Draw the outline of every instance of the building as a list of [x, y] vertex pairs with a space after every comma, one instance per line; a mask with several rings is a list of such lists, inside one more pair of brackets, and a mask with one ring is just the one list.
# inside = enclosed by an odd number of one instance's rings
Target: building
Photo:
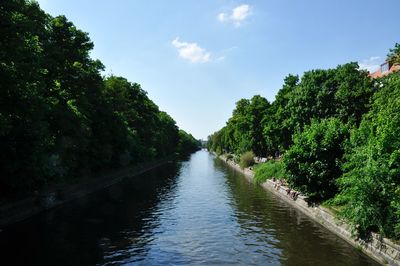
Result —
[[378, 70], [374, 72], [369, 74], [369, 76], [373, 78], [377, 78], [382, 77], [396, 71], [400, 70], [400, 65], [398, 64], [390, 64], [390, 62], [386, 61], [385, 63], [381, 64], [379, 69]]

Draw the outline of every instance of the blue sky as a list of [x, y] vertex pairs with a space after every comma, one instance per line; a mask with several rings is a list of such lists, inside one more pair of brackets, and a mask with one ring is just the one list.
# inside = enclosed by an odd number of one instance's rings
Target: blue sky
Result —
[[106, 67], [105, 74], [124, 76], [132, 82], [138, 82], [160, 108], [170, 114], [177, 122], [178, 126], [191, 133], [197, 138], [205, 139], [208, 135], [224, 126], [238, 100], [260, 94], [272, 102], [283, 81], [289, 73], [302, 75], [304, 71], [317, 68], [330, 68], [352, 61], [358, 61], [363, 68], [373, 69], [383, 62], [388, 51], [396, 42], [400, 42], [400, 23], [398, 19], [400, 0], [324, 0], [227, 1], [223, 0], [179, 1], [90, 0], [39, 0], [42, 9], [54, 16], [63, 14], [80, 29], [88, 33], [95, 45], [91, 57], [101, 60]]

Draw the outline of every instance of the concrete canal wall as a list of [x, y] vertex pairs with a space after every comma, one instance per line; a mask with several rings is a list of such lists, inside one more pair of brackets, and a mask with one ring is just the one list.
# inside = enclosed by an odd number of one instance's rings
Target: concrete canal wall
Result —
[[[288, 188], [284, 186], [279, 186], [271, 180], [268, 180], [260, 185], [264, 188], [264, 189], [273, 193], [311, 218], [323, 226], [342, 238], [355, 247], [361, 250], [370, 257], [383, 264], [387, 265], [400, 266], [400, 245], [399, 245], [388, 239], [380, 237], [378, 234], [373, 234], [371, 241], [367, 242], [360, 240], [355, 240], [352, 236], [349, 226], [342, 221], [338, 220], [331, 211], [321, 206], [309, 206], [309, 205], [305, 197], [300, 195], [294, 200], [292, 197], [288, 196], [287, 190]], [[236, 170], [244, 174], [247, 180], [253, 183], [254, 172], [248, 168], [243, 169], [232, 160], [228, 160], [223, 156], [219, 156], [220, 159], [224, 161], [230, 166]]]
[[38, 194], [11, 203], [0, 205], [0, 232], [2, 227], [24, 220], [39, 213], [59, 206], [63, 204], [79, 198], [108, 187], [119, 182], [127, 177], [133, 177], [165, 164], [174, 158], [166, 158], [156, 161], [128, 167], [113, 171], [88, 180], [71, 185], [57, 185], [45, 191], [38, 192]]

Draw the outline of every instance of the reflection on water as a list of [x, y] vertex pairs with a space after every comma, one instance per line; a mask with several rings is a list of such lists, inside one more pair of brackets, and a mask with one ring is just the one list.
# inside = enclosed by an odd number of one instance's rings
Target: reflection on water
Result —
[[87, 265], [130, 264], [149, 265], [170, 264], [177, 265], [198, 264], [271, 265], [376, 265], [373, 261], [284, 202], [245, 180], [242, 175], [229, 168], [222, 162], [204, 151], [199, 151], [188, 160], [178, 164], [169, 164], [137, 177], [128, 178], [123, 182], [108, 189], [5, 229], [0, 235], [0, 254], [3, 265]]

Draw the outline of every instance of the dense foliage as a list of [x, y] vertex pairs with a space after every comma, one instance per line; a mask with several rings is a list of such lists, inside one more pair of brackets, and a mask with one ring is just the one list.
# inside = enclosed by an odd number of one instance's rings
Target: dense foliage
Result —
[[278, 152], [283, 152], [289, 148], [293, 142], [292, 136], [295, 132], [302, 131], [305, 126], [310, 124], [312, 120], [335, 117], [351, 125], [358, 125], [363, 114], [368, 110], [370, 97], [374, 93], [375, 89], [373, 82], [369, 77], [367, 72], [359, 70], [358, 63], [349, 63], [344, 65], [340, 65], [335, 69], [307, 71], [300, 80], [297, 76], [290, 75], [285, 78], [283, 88], [278, 92], [275, 101], [271, 104], [264, 98], [256, 94], [251, 100], [243, 99], [238, 101], [231, 117], [224, 128], [213, 134], [209, 137], [209, 146], [212, 150], [240, 154], [250, 149], [258, 156], [274, 155]]
[[249, 167], [253, 165], [254, 165], [255, 161], [254, 160], [254, 153], [251, 151], [250, 151], [243, 153], [240, 157], [240, 159], [239, 164], [242, 169]]
[[388, 55], [387, 54], [388, 61], [392, 64], [400, 64], [400, 43], [396, 43], [394, 48], [390, 49], [390, 51]]
[[185, 152], [194, 150], [198, 143], [195, 139], [183, 131], [179, 131], [173, 119], [150, 100], [138, 84], [129, 82], [121, 77], [112, 76], [103, 78], [100, 73], [103, 69], [101, 62], [91, 59], [89, 55], [93, 45], [87, 34], [78, 29], [64, 16], [52, 17], [41, 10], [36, 2], [21, 0], [0, 1], [0, 188], [1, 198], [38, 189], [52, 182], [65, 181], [93, 175], [102, 170], [120, 166], [163, 157], [179, 151]]
[[374, 96], [372, 108], [364, 117], [360, 127], [352, 131], [346, 155], [345, 174], [340, 178], [339, 183], [341, 190], [335, 202], [344, 206], [342, 215], [348, 219], [362, 236], [372, 230], [381, 232], [385, 236], [400, 238], [400, 136], [399, 132], [400, 126], [400, 72], [388, 76], [380, 81], [382, 87]]
[[261, 164], [260, 164], [256, 167], [255, 172], [254, 179], [256, 183], [262, 183], [266, 181], [267, 179], [271, 178], [282, 179], [286, 178], [287, 175], [284, 166], [283, 162], [280, 160], [270, 160], [266, 162]]
[[268, 148], [262, 133], [262, 129], [260, 126], [261, 122], [266, 115], [270, 104], [266, 99], [258, 95], [249, 100], [242, 99], [236, 103], [236, 107], [231, 118], [229, 120], [224, 128], [209, 137], [208, 144], [210, 148], [218, 153], [222, 153], [226, 152], [240, 154], [245, 152], [251, 150], [258, 156], [266, 155]]
[[342, 173], [341, 169], [344, 150], [344, 141], [349, 137], [348, 129], [338, 118], [331, 118], [318, 121], [314, 121], [301, 132], [295, 133], [293, 137], [293, 144], [284, 156], [284, 161], [287, 173], [287, 181], [293, 187], [307, 194], [313, 200], [324, 200], [333, 197], [337, 192], [336, 179], [340, 177]]
[[[313, 201], [321, 202], [327, 200], [334, 204], [340, 204], [341, 215], [349, 221], [360, 236], [365, 236], [368, 232], [377, 231], [388, 237], [400, 238], [400, 135], [397, 131], [400, 127], [400, 85], [399, 72], [390, 74], [383, 78], [373, 80], [365, 70], [360, 70], [357, 63], [349, 63], [325, 70], [319, 69], [306, 72], [301, 77], [290, 75], [285, 78], [283, 86], [272, 103], [258, 95], [249, 100], [243, 99], [238, 101], [231, 117], [223, 128], [209, 136], [208, 148], [219, 153], [233, 153], [235, 159], [250, 149], [257, 156], [283, 156], [283, 170], [276, 166], [276, 172], [273, 160], [256, 168], [257, 179], [264, 180], [266, 175], [275, 176], [277, 172], [286, 178], [290, 186], [301, 191]], [[400, 44], [396, 44], [389, 52], [387, 60], [393, 64], [400, 63]]]
[[195, 139], [192, 135], [188, 133], [183, 130], [179, 130], [179, 135], [178, 150], [182, 155], [186, 155], [195, 151], [198, 150], [201, 145], [201, 143], [200, 141]]

